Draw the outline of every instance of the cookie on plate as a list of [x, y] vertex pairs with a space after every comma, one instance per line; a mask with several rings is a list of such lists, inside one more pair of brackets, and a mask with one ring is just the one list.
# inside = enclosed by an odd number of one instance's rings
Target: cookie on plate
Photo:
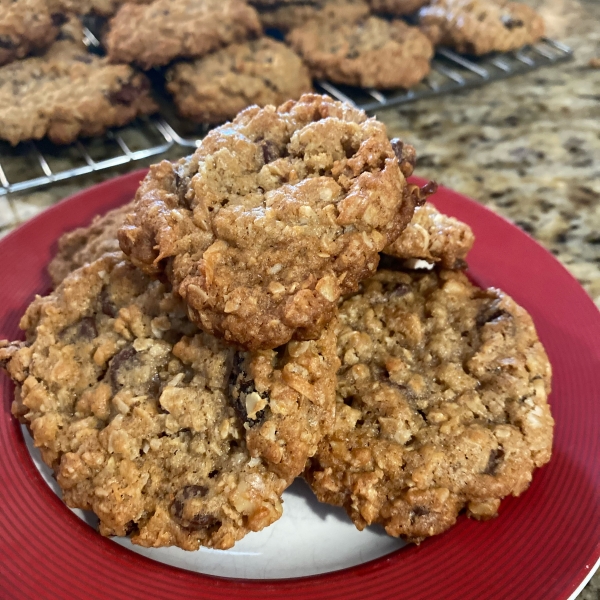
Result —
[[335, 320], [316, 341], [291, 343], [285, 348], [252, 354], [240, 352], [203, 333], [187, 319], [181, 299], [162, 283], [145, 276], [116, 252], [70, 274], [52, 295], [34, 300], [20, 323], [27, 335], [26, 342], [0, 342], [0, 361], [18, 385], [12, 413], [28, 426], [44, 461], [53, 469], [67, 505], [94, 511], [100, 520], [99, 531], [104, 535], [131, 536], [132, 543], [152, 547], [176, 545], [189, 551], [204, 546], [227, 549], [249, 532], [261, 530], [282, 516], [281, 493], [303, 469], [322, 436], [331, 428], [334, 418], [336, 355]]
[[477, 288], [460, 272], [442, 270], [423, 273], [382, 270], [362, 284], [360, 292], [346, 299], [339, 308], [338, 353], [342, 363], [339, 373], [335, 432], [323, 440], [305, 475], [319, 500], [344, 507], [359, 530], [372, 523], [382, 523], [388, 534], [416, 542], [450, 528], [465, 507], [469, 515], [483, 520], [495, 516], [502, 498], [511, 494], [517, 496], [529, 487], [534, 469], [545, 464], [551, 457], [553, 421], [547, 401], [552, 370], [529, 315], [501, 290]]
[[410, 88], [419, 82], [430, 73], [430, 61], [433, 55], [433, 46], [427, 37], [416, 28], [408, 25], [400, 20], [385, 20], [371, 15], [352, 22], [326, 16], [313, 19], [289, 32], [286, 39], [306, 62], [315, 78], [328, 80], [337, 83], [372, 88], [388, 89], [401, 87]]
[[413, 217], [408, 225], [398, 238], [382, 251], [386, 254], [406, 260], [422, 260], [433, 263], [448, 269], [461, 269], [466, 267], [465, 259], [475, 240], [472, 230], [468, 225], [454, 218], [439, 212], [431, 203], [428, 202], [416, 208]]
[[48, 272], [55, 288], [67, 277], [65, 276], [83, 266], [93, 262], [108, 253], [120, 252], [119, 243], [117, 237], [118, 228], [122, 225], [126, 214], [132, 209], [131, 203], [112, 210], [101, 216], [96, 216], [89, 226], [77, 228], [62, 235], [58, 242], [58, 251], [48, 265]]
[[156, 0], [148, 5], [125, 3], [110, 21], [110, 28], [105, 40], [108, 56], [112, 62], [135, 63], [144, 69], [165, 65], [175, 58], [188, 58], [202, 56], [223, 46], [260, 35], [261, 27], [256, 11], [241, 0]]
[[193, 155], [175, 163], [164, 161], [152, 167], [136, 194], [135, 207], [118, 233], [122, 250], [142, 269], [150, 273], [165, 272], [188, 305], [190, 318], [206, 331], [247, 349], [275, 348], [293, 339], [313, 339], [332, 316], [341, 295], [356, 289], [360, 281], [375, 271], [381, 250], [395, 240], [411, 218], [416, 204], [422, 202], [418, 188], [407, 184], [383, 124], [356, 109], [325, 96], [306, 94], [300, 100], [263, 108], [252, 107], [239, 114], [234, 121], [209, 132]]
[[298, 99], [302, 94], [312, 90], [312, 82], [307, 68], [299, 57], [288, 47], [272, 38], [263, 37], [259, 39], [231, 45], [192, 62], [182, 62], [171, 67], [167, 73], [167, 89], [172, 95], [179, 114], [190, 120], [211, 123], [220, 123], [233, 118], [243, 109], [252, 105], [265, 106], [269, 104], [278, 105], [288, 99]]
[[312, 18], [330, 15], [339, 20], [354, 20], [367, 16], [369, 12], [369, 5], [363, 0], [324, 0], [319, 2], [291, 2], [279, 3], [258, 7], [260, 20], [264, 28], [277, 29], [284, 32], [303, 25]]
[[24, 57], [33, 52], [42, 50], [51, 44], [58, 35], [61, 26], [67, 18], [65, 14], [58, 6], [54, 6], [47, 0], [0, 0], [0, 66]]
[[505, 52], [539, 41], [544, 34], [544, 23], [542, 17], [533, 9], [527, 5], [505, 0], [435, 0], [419, 11], [418, 20], [420, 28], [431, 40], [436, 45], [448, 46], [462, 53], [481, 55], [494, 51]]
[[21, 141], [48, 137], [53, 143], [68, 144], [79, 137], [100, 135], [109, 127], [125, 125], [139, 115], [152, 113], [158, 108], [149, 93], [150, 85], [146, 77], [127, 65], [112, 65], [104, 58], [88, 53], [81, 48], [81, 41], [59, 38], [43, 56], [29, 58], [0, 67], [0, 137], [14, 145]]

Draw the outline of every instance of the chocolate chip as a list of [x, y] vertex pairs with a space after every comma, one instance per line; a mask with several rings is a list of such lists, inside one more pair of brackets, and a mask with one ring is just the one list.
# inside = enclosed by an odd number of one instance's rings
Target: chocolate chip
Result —
[[389, 297], [392, 298], [399, 298], [404, 296], [411, 292], [411, 288], [409, 284], [399, 283], [394, 289], [391, 293]]
[[504, 15], [500, 18], [503, 24], [509, 31], [517, 27], [521, 27], [525, 24], [522, 20], [513, 18], [509, 15]]
[[233, 408], [240, 419], [252, 426], [263, 422], [265, 418], [265, 409], [258, 411], [254, 420], [248, 417], [245, 400], [247, 395], [257, 392], [253, 381], [244, 370], [244, 353], [240, 352], [236, 352], [234, 356], [232, 368], [229, 378], [229, 390]]
[[100, 294], [101, 309], [104, 314], [111, 317], [116, 317], [117, 313], [117, 308], [110, 298], [108, 290], [106, 286], [104, 286], [101, 291]]
[[476, 323], [478, 326], [482, 326], [488, 323], [490, 323], [508, 315], [508, 313], [504, 310], [499, 307], [500, 303], [500, 299], [495, 299], [492, 303], [487, 306], [483, 307], [479, 313], [476, 319]]
[[491, 450], [486, 468], [484, 469], [483, 474], [491, 475], [495, 475], [505, 455], [505, 451], [501, 448]]
[[220, 525], [222, 522], [213, 515], [204, 513], [199, 513], [194, 515], [189, 519], [184, 518], [184, 512], [185, 502], [191, 499], [204, 497], [208, 492], [208, 488], [200, 485], [190, 485], [181, 490], [172, 504], [170, 509], [171, 515], [181, 526], [187, 529], [194, 530], [208, 529]]
[[52, 23], [55, 27], [59, 27], [65, 24], [68, 21], [67, 16], [61, 13], [54, 13], [51, 15], [51, 19]]
[[120, 368], [126, 363], [135, 357], [137, 353], [133, 346], [127, 346], [112, 358], [109, 369], [109, 376], [112, 389], [115, 394], [120, 389], [121, 385], [118, 379]]
[[417, 518], [429, 515], [431, 513], [427, 507], [420, 505], [416, 505], [411, 508], [410, 514], [410, 518], [411, 524], [414, 524]]
[[420, 188], [420, 189], [423, 194], [428, 196], [433, 194], [437, 191], [438, 187], [438, 186], [437, 182], [433, 181], [429, 181]]
[[454, 262], [451, 267], [452, 270], [464, 270], [468, 268], [468, 266], [467, 262], [463, 259], [457, 258]]
[[162, 383], [159, 375], [156, 372], [151, 379], [148, 386], [148, 394], [153, 398], [159, 398], [162, 390]]
[[109, 99], [111, 103], [115, 103], [129, 105], [135, 101], [143, 90], [143, 87], [136, 86], [131, 83], [124, 83], [120, 89], [110, 94]]
[[6, 35], [0, 35], [0, 48], [3, 49], [9, 50], [14, 49], [17, 45], [13, 39], [10, 36]]
[[415, 516], [419, 517], [421, 516], [425, 516], [429, 514], [429, 509], [425, 507], [420, 505], [417, 505], [412, 508], [412, 512]]
[[88, 55], [78, 55], [74, 57], [74, 60], [87, 64], [91, 64], [93, 61], [92, 57]]
[[417, 158], [415, 149], [410, 145], [406, 144], [398, 138], [391, 139], [392, 148], [398, 160], [400, 169], [405, 177], [409, 177], [413, 173], [416, 163]]
[[191, 485], [183, 488], [180, 494], [184, 501], [196, 497], [204, 497], [208, 493], [208, 489], [206, 486], [198, 485]]
[[267, 164], [275, 160], [280, 157], [278, 148], [277, 148], [276, 144], [268, 140], [263, 140], [261, 144], [263, 155], [264, 162]]
[[80, 336], [87, 339], [94, 339], [98, 334], [96, 326], [95, 319], [91, 317], [86, 317], [80, 320], [78, 331]]

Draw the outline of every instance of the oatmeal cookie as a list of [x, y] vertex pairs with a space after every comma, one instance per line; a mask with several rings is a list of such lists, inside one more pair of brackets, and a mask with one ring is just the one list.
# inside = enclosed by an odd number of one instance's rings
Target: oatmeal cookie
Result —
[[312, 90], [310, 74], [300, 58], [287, 46], [270, 38], [264, 37], [259, 39], [231, 45], [214, 53], [191, 62], [184, 62], [174, 65], [167, 73], [167, 89], [172, 94], [178, 112], [186, 118], [200, 122], [221, 123], [235, 117], [238, 112], [251, 105], [265, 106], [269, 104], [277, 105], [288, 99], [298, 99], [302, 94]]
[[303, 25], [309, 20], [316, 17], [332, 17], [338, 20], [350, 21], [365, 17], [369, 14], [369, 5], [363, 0], [326, 0], [318, 2], [292, 2], [280, 3], [259, 7], [259, 17], [264, 28], [277, 29], [284, 32]]
[[429, 5], [422, 8], [419, 12], [418, 20], [420, 29], [429, 37], [434, 44], [448, 46], [462, 53], [481, 55], [494, 51], [505, 52], [539, 41], [544, 34], [544, 23], [542, 17], [530, 7], [523, 4], [501, 0], [434, 0]]
[[260, 35], [261, 27], [256, 10], [240, 0], [156, 0], [149, 5], [124, 4], [110, 22], [110, 28], [106, 38], [107, 53], [112, 62], [136, 63], [144, 69], [164, 65], [176, 58], [200, 57], [223, 46]]
[[119, 232], [120, 247], [136, 264], [149, 273], [165, 272], [188, 304], [190, 318], [208, 332], [248, 349], [279, 347], [291, 339], [313, 339], [333, 313], [341, 294], [351, 291], [376, 269], [380, 251], [397, 238], [412, 216], [415, 204], [421, 200], [404, 178], [383, 124], [361, 111], [322, 95], [306, 94], [298, 102], [290, 101], [278, 107], [250, 108], [239, 114], [233, 122], [210, 131], [194, 154], [176, 163], [165, 161], [153, 166], [137, 192], [134, 209]]
[[20, 323], [27, 335], [25, 342], [0, 342], [0, 360], [18, 386], [12, 413], [28, 426], [45, 462], [53, 469], [68, 506], [94, 511], [100, 520], [99, 531], [104, 535], [131, 536], [133, 543], [149, 547], [176, 545], [189, 551], [204, 546], [227, 549], [249, 532], [260, 530], [282, 516], [281, 493], [303, 469], [322, 436], [333, 426], [337, 361], [333, 324], [314, 342], [292, 342], [285, 348], [251, 354], [237, 351], [201, 331], [187, 319], [181, 299], [163, 284], [144, 275], [118, 253], [110, 254], [68, 276], [52, 295], [35, 299]]
[[0, 0], [0, 66], [26, 56], [32, 52], [39, 51], [50, 45], [59, 34], [60, 26], [66, 21], [66, 15], [58, 6], [54, 6], [47, 0]]
[[510, 494], [518, 496], [529, 486], [534, 468], [544, 465], [551, 457], [553, 421], [547, 401], [552, 370], [529, 315], [501, 290], [476, 288], [460, 271], [434, 271], [424, 274], [382, 270], [362, 285], [360, 292], [341, 303], [337, 351], [342, 363], [339, 373], [335, 432], [323, 440], [305, 475], [320, 501], [343, 506], [359, 530], [372, 523], [382, 523], [388, 534], [416, 542], [450, 528], [463, 508], [474, 518], [485, 519], [495, 516], [502, 498]]
[[410, 15], [422, 7], [430, 3], [430, 0], [369, 0], [370, 6], [373, 12], [393, 16], [399, 16]]
[[424, 260], [430, 263], [436, 263], [444, 268], [453, 269], [460, 269], [466, 267], [465, 259], [475, 240], [472, 230], [468, 225], [456, 219], [439, 212], [431, 203], [428, 202], [416, 208], [413, 217], [408, 225], [398, 238], [382, 251], [386, 254], [406, 260]]
[[430, 61], [433, 55], [433, 47], [428, 38], [415, 27], [410, 26], [400, 20], [385, 20], [372, 15], [355, 21], [347, 21], [326, 17], [318, 17], [289, 32], [286, 39], [307, 63], [314, 77], [348, 85], [386, 89], [402, 87], [409, 88], [420, 82], [430, 71]]
[[67, 144], [82, 136], [100, 135], [109, 127], [125, 125], [139, 115], [153, 113], [157, 108], [149, 93], [150, 84], [145, 76], [126, 65], [110, 65], [106, 59], [86, 52], [68, 40], [58, 40], [42, 57], [32, 57], [0, 67], [0, 139], [6, 140], [15, 146], [19, 141], [47, 137], [54, 143]]
[[119, 243], [117, 237], [118, 228], [122, 225], [126, 214], [131, 211], [134, 204], [130, 203], [110, 211], [104, 215], [95, 217], [90, 226], [77, 228], [62, 235], [58, 242], [58, 251], [48, 266], [48, 272], [56, 288], [68, 274], [85, 265], [93, 262], [108, 253], [120, 252]]

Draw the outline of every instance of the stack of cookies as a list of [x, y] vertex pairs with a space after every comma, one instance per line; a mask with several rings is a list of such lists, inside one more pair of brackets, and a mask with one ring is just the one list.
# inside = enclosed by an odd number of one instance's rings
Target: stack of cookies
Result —
[[[429, 75], [435, 45], [442, 44], [473, 55], [510, 50], [539, 40], [543, 34], [542, 18], [527, 6], [503, 0], [248, 0], [91, 0], [0, 0], [0, 66], [0, 101], [0, 138], [15, 144], [24, 140], [46, 137], [58, 144], [70, 143], [79, 137], [102, 134], [108, 127], [124, 125], [139, 116], [158, 110], [151, 96], [149, 80], [138, 70], [153, 71], [153, 80], [165, 91], [181, 116], [194, 122], [221, 124], [249, 105], [279, 104], [311, 91], [313, 78], [358, 87], [383, 89], [410, 88]], [[87, 52], [82, 46], [83, 33], [75, 16], [89, 13], [110, 18], [101, 29], [105, 59]]]
[[417, 542], [452, 527], [461, 511], [481, 520], [495, 517], [502, 497], [521, 494], [529, 485], [533, 470], [550, 459], [553, 424], [547, 401], [552, 370], [529, 315], [501, 290], [477, 288], [463, 273], [474, 238], [469, 226], [438, 212], [427, 200], [436, 184], [419, 187], [406, 181], [416, 162], [415, 149], [397, 139], [389, 142], [384, 125], [362, 112], [324, 96], [308, 94], [278, 106], [252, 107], [207, 135], [193, 155], [174, 163], [165, 161], [151, 167], [132, 202], [63, 237], [50, 269], [56, 290], [33, 301], [21, 321], [26, 341], [0, 342], [0, 361], [17, 385], [11, 412], [28, 428], [46, 463], [53, 469], [68, 506], [95, 511], [103, 536], [130, 536], [134, 543], [149, 547], [167, 546], [229, 548], [246, 534], [263, 529], [282, 516], [282, 493], [297, 476], [304, 476], [320, 501], [343, 506], [358, 529], [380, 522], [389, 534]]

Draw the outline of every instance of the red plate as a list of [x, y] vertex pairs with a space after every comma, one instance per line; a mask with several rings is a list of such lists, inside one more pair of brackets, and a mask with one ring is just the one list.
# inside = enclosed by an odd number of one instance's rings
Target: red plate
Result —
[[[502, 287], [531, 313], [555, 370], [551, 406], [557, 423], [553, 456], [550, 464], [536, 472], [531, 487], [521, 498], [504, 500], [499, 518], [485, 524], [462, 518], [449, 532], [374, 561], [330, 574], [291, 580], [259, 581], [225, 579], [200, 575], [146, 559], [98, 535], [70, 512], [45, 484], [33, 464], [16, 421], [9, 414], [12, 390], [7, 377], [2, 377], [2, 412], [0, 418], [0, 575], [2, 598], [45, 598], [201, 598], [369, 599], [392, 598], [463, 600], [474, 599], [568, 599], [600, 557], [600, 313], [573, 277], [547, 252], [518, 228], [471, 200], [442, 187], [433, 200], [440, 209], [469, 223], [478, 239], [470, 255], [471, 274], [480, 285]], [[35, 293], [44, 293], [50, 288], [45, 269], [61, 232], [89, 222], [93, 216], [130, 200], [145, 172], [139, 171], [86, 190], [42, 213], [0, 242], [0, 339], [18, 336], [18, 320]]]

